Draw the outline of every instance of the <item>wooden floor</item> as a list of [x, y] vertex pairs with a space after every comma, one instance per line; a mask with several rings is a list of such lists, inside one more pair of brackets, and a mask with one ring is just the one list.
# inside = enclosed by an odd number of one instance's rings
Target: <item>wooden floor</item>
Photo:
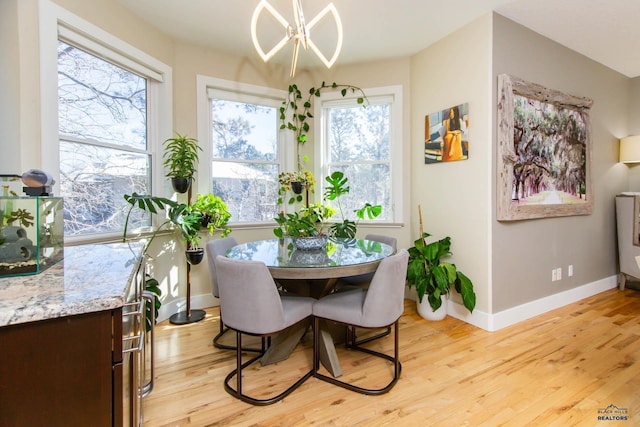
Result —
[[[267, 407], [255, 407], [234, 399], [223, 390], [222, 380], [235, 365], [234, 352], [214, 349], [211, 339], [218, 328], [218, 309], [208, 309], [206, 319], [196, 324], [177, 326], [164, 322], [158, 325], [156, 337], [156, 386], [143, 403], [144, 427], [177, 426], [302, 426], [307, 425], [330, 426], [595, 426], [640, 426], [640, 292], [628, 289], [624, 291], [611, 290], [496, 332], [487, 332], [450, 317], [440, 322], [427, 322], [417, 315], [414, 302], [407, 300], [400, 324], [400, 351], [403, 370], [400, 380], [390, 393], [377, 397], [361, 395], [312, 378], [282, 401]], [[277, 390], [311, 366], [312, 336], [309, 332], [290, 359], [264, 368], [258, 363], [244, 378], [246, 390], [253, 383], [263, 390]], [[381, 385], [390, 378], [391, 368], [388, 362], [339, 347], [339, 356], [345, 373], [343, 377], [370, 386]], [[625, 421], [598, 421], [599, 411], [614, 405], [629, 418]], [[370, 343], [373, 347], [392, 350], [392, 337]]]

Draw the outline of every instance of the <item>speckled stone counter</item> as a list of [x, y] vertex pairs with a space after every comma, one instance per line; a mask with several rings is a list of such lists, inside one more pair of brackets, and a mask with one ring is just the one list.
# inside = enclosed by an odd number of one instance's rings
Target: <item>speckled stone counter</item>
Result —
[[97, 244], [65, 247], [63, 260], [40, 274], [0, 279], [0, 327], [15, 324], [30, 322], [111, 309], [123, 306], [129, 285], [135, 273], [135, 268], [142, 255], [143, 244], [139, 242], [133, 243]]

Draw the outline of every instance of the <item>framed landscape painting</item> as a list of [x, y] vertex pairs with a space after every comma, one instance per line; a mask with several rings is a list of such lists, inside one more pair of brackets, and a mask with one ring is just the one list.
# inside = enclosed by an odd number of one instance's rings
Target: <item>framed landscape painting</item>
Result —
[[587, 98], [569, 95], [504, 74], [498, 76], [498, 115], [497, 137], [498, 143], [497, 156], [497, 220], [506, 221], [563, 216], [592, 214], [593, 195], [590, 177], [590, 164], [591, 150], [589, 113], [593, 102]]
[[425, 164], [448, 162], [468, 159], [469, 151], [469, 140], [468, 136], [469, 122], [469, 103], [462, 104], [450, 107], [425, 116]]

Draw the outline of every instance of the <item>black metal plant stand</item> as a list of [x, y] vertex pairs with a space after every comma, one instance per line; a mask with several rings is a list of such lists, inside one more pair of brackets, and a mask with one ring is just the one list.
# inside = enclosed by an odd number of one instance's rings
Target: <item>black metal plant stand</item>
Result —
[[[205, 311], [198, 309], [192, 310], [190, 301], [191, 287], [190, 279], [191, 267], [191, 263], [187, 262], [187, 281], [186, 304], [186, 311], [177, 312], [169, 318], [170, 323], [180, 325], [194, 323], [202, 320], [205, 316]], [[189, 187], [188, 194], [188, 205], [191, 201], [191, 187]]]

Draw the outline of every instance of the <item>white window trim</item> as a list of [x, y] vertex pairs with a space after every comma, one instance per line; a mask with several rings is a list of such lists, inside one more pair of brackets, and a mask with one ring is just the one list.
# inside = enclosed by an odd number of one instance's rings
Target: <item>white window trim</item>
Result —
[[[152, 194], [164, 194], [166, 188], [162, 157], [162, 142], [172, 136], [173, 120], [173, 109], [172, 68], [168, 65], [48, 0], [39, 0], [40, 115], [41, 119], [40, 144], [31, 147], [35, 152], [40, 151], [40, 167], [55, 176], [54, 194], [60, 194], [59, 163], [58, 104], [57, 46], [59, 37], [74, 42], [100, 56], [121, 61], [123, 65], [148, 78], [163, 84], [148, 84], [147, 93], [148, 111], [154, 111], [158, 114], [148, 116], [148, 131], [149, 151], [153, 154], [151, 168]], [[69, 243], [95, 241], [95, 236], [77, 236], [69, 239]], [[83, 39], [92, 45], [87, 47], [82, 45]], [[110, 236], [105, 234], [98, 240], [107, 240]]]
[[[403, 207], [402, 168], [404, 155], [403, 132], [403, 108], [402, 89], [401, 85], [388, 86], [362, 89], [369, 99], [388, 97], [392, 98], [390, 117], [390, 137], [391, 141], [390, 154], [390, 163], [392, 187], [391, 191], [392, 205], [392, 214], [389, 220], [382, 222], [374, 222], [373, 226], [395, 225], [403, 222]], [[322, 94], [316, 101], [314, 107], [314, 116], [316, 120], [314, 128], [314, 140], [321, 143], [315, 144], [314, 151], [315, 162], [314, 169], [315, 177], [322, 177], [326, 176], [327, 147], [324, 134], [325, 120], [323, 113], [324, 105], [329, 103], [333, 106], [342, 101], [348, 102], [357, 99], [358, 93], [348, 93], [344, 98], [339, 91], [329, 91]], [[324, 179], [317, 179], [318, 184], [322, 187], [318, 191], [322, 194], [324, 190]], [[365, 221], [362, 226], [369, 225]]]
[[[276, 89], [201, 75], [196, 75], [197, 99], [197, 139], [208, 143], [201, 144], [203, 149], [198, 167], [197, 185], [199, 192], [208, 193], [212, 191], [211, 170], [212, 147], [211, 122], [210, 94], [214, 94], [218, 91], [233, 92], [247, 97], [247, 103], [252, 97], [269, 98], [277, 101], [278, 109], [282, 100], [286, 99], [287, 92]], [[292, 133], [280, 129], [278, 137], [278, 160], [283, 170], [293, 170], [295, 163], [293, 137]], [[242, 227], [262, 226], [273, 223], [269, 222], [251, 223], [243, 222], [238, 224]]]

